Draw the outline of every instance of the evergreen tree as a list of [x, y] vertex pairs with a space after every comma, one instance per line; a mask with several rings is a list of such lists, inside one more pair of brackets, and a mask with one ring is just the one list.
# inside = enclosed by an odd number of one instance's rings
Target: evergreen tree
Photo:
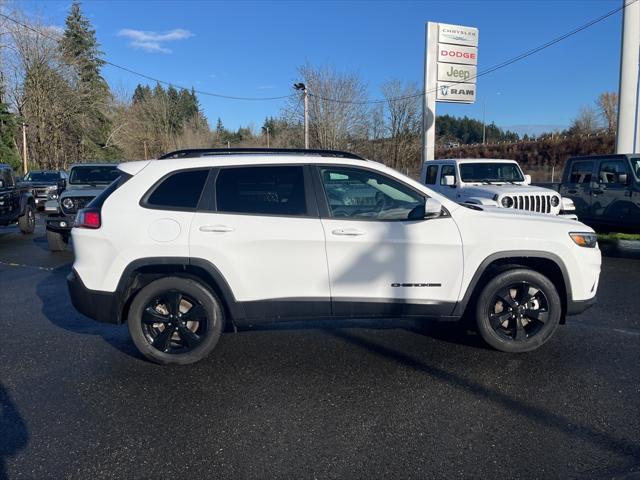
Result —
[[104, 64], [94, 30], [89, 21], [82, 13], [79, 1], [75, 0], [72, 4], [65, 22], [65, 30], [59, 44], [62, 60], [73, 69], [76, 75], [75, 89], [79, 97], [79, 120], [78, 156], [77, 160], [83, 160], [87, 158], [103, 158], [109, 154], [102, 149], [110, 132], [110, 122], [108, 114], [108, 106], [110, 102], [110, 89], [101, 74], [101, 68]]
[[0, 163], [5, 163], [10, 165], [16, 170], [21, 164], [19, 155], [15, 148], [14, 141], [14, 136], [17, 130], [17, 123], [15, 115], [8, 110], [8, 106], [4, 102], [4, 93], [2, 85], [0, 85]]

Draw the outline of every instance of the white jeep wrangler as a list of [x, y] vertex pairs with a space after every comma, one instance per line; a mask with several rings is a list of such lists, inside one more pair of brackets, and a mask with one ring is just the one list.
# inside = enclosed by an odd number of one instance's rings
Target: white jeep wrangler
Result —
[[498, 159], [447, 159], [443, 160], [425, 161], [421, 173], [421, 181], [428, 187], [457, 202], [529, 211], [553, 215], [560, 215], [576, 220], [574, 202], [568, 198], [562, 198], [558, 192], [550, 189], [530, 185], [531, 179], [529, 175], [524, 175], [517, 161]]
[[290, 319], [401, 317], [474, 320], [483, 339], [493, 347], [506, 352], [529, 352], [546, 342], [566, 316], [579, 313], [594, 303], [602, 260], [593, 230], [577, 221], [508, 209], [460, 204], [383, 165], [343, 152], [303, 150], [224, 150], [177, 151], [163, 159], [119, 164], [120, 177], [77, 214], [72, 234], [76, 257], [68, 282], [72, 303], [83, 314], [100, 321], [128, 324], [130, 335], [141, 353], [154, 362], [187, 364], [201, 359], [213, 350], [226, 323], [235, 326]]

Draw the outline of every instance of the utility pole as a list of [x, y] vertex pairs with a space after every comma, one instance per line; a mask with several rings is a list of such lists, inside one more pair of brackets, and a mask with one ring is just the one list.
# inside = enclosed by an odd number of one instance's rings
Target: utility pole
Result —
[[147, 142], [145, 140], [144, 143], [144, 159], [147, 160], [148, 158]]
[[309, 149], [309, 132], [308, 109], [308, 94], [307, 89], [304, 83], [296, 83], [293, 87], [297, 90], [301, 90], [303, 94], [304, 108], [304, 133], [305, 149]]
[[268, 125], [266, 128], [267, 144], [267, 148], [270, 148], [270, 133]]
[[27, 124], [23, 122], [22, 125], [23, 147], [23, 176], [26, 175], [28, 168], [28, 156], [27, 141], [26, 130]]
[[486, 123], [485, 119], [486, 107], [486, 99], [483, 98], [483, 114], [482, 119], [483, 129], [482, 140], [482, 144], [485, 145], [486, 135]]
[[623, 13], [622, 36], [619, 92], [618, 115], [616, 145], [616, 153], [622, 154], [635, 153], [640, 153], [640, 112], [639, 107], [640, 97], [640, 0], [623, 0]]

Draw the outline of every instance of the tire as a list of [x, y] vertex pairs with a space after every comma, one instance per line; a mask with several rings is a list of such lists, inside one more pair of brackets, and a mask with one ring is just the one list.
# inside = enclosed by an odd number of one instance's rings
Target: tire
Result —
[[176, 277], [166, 277], [154, 281], [142, 288], [132, 301], [128, 317], [128, 327], [132, 340], [142, 355], [150, 361], [160, 364], [175, 364], [184, 365], [194, 363], [206, 357], [216, 346], [224, 327], [224, 315], [219, 298], [203, 284], [190, 278]]
[[68, 244], [68, 240], [63, 234], [48, 230], [47, 230], [46, 234], [49, 248], [51, 252], [65, 251]]
[[560, 297], [553, 283], [545, 276], [535, 271], [523, 268], [519, 268], [500, 273], [485, 286], [478, 298], [475, 314], [478, 331], [486, 343], [498, 350], [511, 353], [522, 353], [537, 349], [551, 337], [559, 324], [562, 309]]
[[24, 214], [18, 218], [18, 222], [19, 228], [23, 234], [32, 234], [35, 230], [36, 218], [35, 216], [36, 214], [34, 206], [28, 203], [25, 207]]

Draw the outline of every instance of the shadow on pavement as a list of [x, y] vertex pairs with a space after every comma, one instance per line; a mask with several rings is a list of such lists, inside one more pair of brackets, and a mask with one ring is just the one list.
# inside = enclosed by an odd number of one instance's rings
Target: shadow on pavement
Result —
[[66, 264], [55, 269], [36, 285], [36, 292], [42, 303], [42, 313], [50, 322], [59, 327], [75, 333], [100, 336], [109, 344], [120, 351], [136, 358], [143, 358], [130, 340], [126, 326], [100, 323], [85, 317], [76, 311], [71, 303], [67, 288], [66, 277], [70, 271], [70, 264]]
[[640, 445], [614, 436], [606, 432], [596, 430], [588, 426], [580, 425], [558, 414], [514, 398], [506, 394], [487, 387], [472, 380], [427, 364], [420, 359], [391, 348], [381, 345], [343, 330], [331, 330], [326, 332], [337, 338], [367, 350], [386, 359], [403, 365], [464, 390], [484, 400], [498, 404], [502, 408], [516, 414], [527, 418], [548, 428], [554, 429], [570, 436], [574, 436], [614, 453], [635, 459], [640, 458]]
[[16, 406], [11, 399], [5, 387], [0, 383], [0, 479], [8, 479], [6, 459], [21, 450], [27, 445], [29, 437], [25, 422], [20, 415]]

